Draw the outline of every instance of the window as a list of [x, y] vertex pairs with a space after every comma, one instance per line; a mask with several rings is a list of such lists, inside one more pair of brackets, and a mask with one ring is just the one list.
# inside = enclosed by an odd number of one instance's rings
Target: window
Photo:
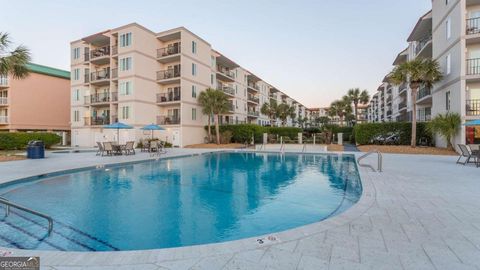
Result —
[[73, 98], [75, 101], [79, 101], [80, 99], [80, 91], [79, 89], [75, 89], [73, 94]]
[[197, 72], [196, 64], [194, 63], [192, 63], [192, 75], [195, 76], [196, 76]]
[[215, 67], [215, 57], [213, 56], [211, 56], [211, 66], [214, 67]]
[[451, 20], [449, 17], [446, 21], [446, 39], [449, 39], [451, 36]]
[[215, 75], [211, 74], [211, 85], [215, 84], [214, 83], [214, 76]]
[[122, 108], [122, 119], [129, 119], [130, 115], [130, 108], [129, 106], [125, 106], [123, 107]]
[[74, 69], [74, 75], [73, 73], [74, 77], [73, 75], [74, 78], [72, 79], [77, 80], [81, 79], [80, 78], [80, 69], [76, 68], [78, 69]]
[[448, 54], [446, 58], [446, 73], [447, 75], [451, 73], [451, 54]]
[[124, 96], [127, 95], [131, 95], [133, 91], [132, 87], [132, 83], [131, 81], [127, 81], [125, 82], [121, 82], [120, 85], [120, 95]]
[[194, 41], [192, 41], [192, 53], [195, 54], [197, 53], [197, 43]]
[[80, 113], [77, 109], [76, 111], [75, 109], [73, 117], [74, 118], [73, 121], [75, 122], [79, 122], [80, 120]]
[[131, 57], [128, 57], [120, 59], [120, 70], [122, 71], [126, 71], [131, 69], [132, 65], [132, 61]]
[[192, 120], [196, 120], [196, 108], [192, 108]]
[[238, 85], [235, 85], [235, 94], [239, 93], [238, 92]]
[[73, 51], [73, 59], [77, 59], [80, 58], [80, 48], [74, 48]]
[[194, 85], [192, 85], [192, 98], [196, 98], [197, 96], [196, 86]]
[[131, 45], [132, 39], [132, 33], [128, 32], [130, 33], [127, 33], [120, 35], [120, 47], [127, 47]]
[[446, 110], [449, 111], [450, 111], [451, 100], [450, 95], [451, 97], [450, 92], [451, 91], [447, 91], [446, 94]]

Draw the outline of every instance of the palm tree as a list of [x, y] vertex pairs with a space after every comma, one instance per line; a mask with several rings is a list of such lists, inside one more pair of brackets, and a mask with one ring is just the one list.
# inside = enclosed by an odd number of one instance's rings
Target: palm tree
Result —
[[358, 105], [361, 104], [366, 104], [368, 103], [370, 98], [367, 90], [365, 90], [361, 91], [359, 88], [349, 89], [347, 95], [352, 102], [354, 106], [354, 113], [355, 119], [354, 117], [355, 122], [358, 122]]
[[13, 78], [18, 79], [24, 78], [28, 76], [29, 72], [27, 65], [31, 60], [29, 49], [22, 45], [15, 48], [14, 49], [10, 48], [11, 42], [7, 33], [0, 32], [0, 76], [6, 76], [9, 74], [11, 74]]
[[231, 104], [228, 98], [224, 92], [220, 90], [213, 90], [212, 93], [212, 97], [211, 110], [214, 116], [215, 129], [216, 133], [216, 143], [220, 145], [220, 138], [219, 125], [220, 117], [224, 114], [228, 112], [231, 105]]
[[213, 114], [213, 110], [212, 106], [214, 98], [215, 93], [214, 92], [215, 90], [211, 88], [207, 88], [206, 90], [200, 93], [198, 97], [198, 101], [202, 107], [202, 113], [208, 116], [208, 140], [209, 144], [212, 140], [211, 139], [211, 119]]
[[453, 150], [452, 138], [456, 135], [461, 126], [461, 118], [459, 114], [455, 113], [448, 113], [444, 114], [439, 114], [434, 118], [427, 124], [427, 128], [430, 132], [439, 134], [446, 139], [448, 148]]
[[276, 101], [274, 100], [270, 100], [270, 103], [264, 103], [261, 108], [260, 110], [262, 114], [267, 115], [273, 123], [277, 119], [278, 105]]
[[282, 121], [282, 126], [285, 126], [288, 118], [289, 117], [295, 116], [295, 112], [293, 107], [285, 103], [281, 103], [277, 108], [277, 114], [278, 118]]
[[323, 126], [327, 125], [330, 121], [330, 118], [327, 116], [322, 116], [315, 118], [315, 122], [317, 125], [318, 126]]
[[412, 111], [412, 131], [411, 146], [416, 147], [416, 103], [417, 93], [420, 86], [431, 88], [433, 84], [441, 80], [443, 76], [438, 63], [436, 60], [419, 58], [406, 62], [399, 65], [394, 68], [390, 76], [391, 82], [397, 85], [408, 82], [411, 90], [411, 98], [413, 106]]
[[351, 113], [352, 109], [351, 108], [351, 102], [348, 97], [344, 96], [342, 100], [339, 100], [332, 102], [328, 111], [329, 116], [333, 117], [338, 116], [340, 119], [340, 126], [344, 125], [343, 124], [343, 119], [346, 115]]

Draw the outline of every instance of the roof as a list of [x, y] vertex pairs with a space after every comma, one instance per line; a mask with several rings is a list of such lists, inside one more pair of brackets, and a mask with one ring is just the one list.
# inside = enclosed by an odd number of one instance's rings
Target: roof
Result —
[[70, 72], [63, 70], [50, 67], [36, 64], [32, 63], [28, 63], [27, 66], [30, 72], [47, 75], [50, 76], [67, 79], [70, 79]]

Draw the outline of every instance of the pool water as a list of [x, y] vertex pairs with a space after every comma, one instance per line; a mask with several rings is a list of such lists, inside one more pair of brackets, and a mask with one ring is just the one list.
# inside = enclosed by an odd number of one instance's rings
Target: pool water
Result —
[[281, 231], [320, 221], [342, 212], [358, 201], [361, 194], [361, 183], [353, 155], [340, 155], [233, 153], [228, 152], [153, 161], [89, 170], [83, 170], [16, 184], [0, 186], [0, 196], [19, 204], [50, 215], [54, 219], [53, 232], [48, 236], [46, 220], [12, 208], [10, 215], [0, 220], [0, 246], [27, 249], [83, 251], [140, 250], [185, 246], [219, 242], [257, 236]]

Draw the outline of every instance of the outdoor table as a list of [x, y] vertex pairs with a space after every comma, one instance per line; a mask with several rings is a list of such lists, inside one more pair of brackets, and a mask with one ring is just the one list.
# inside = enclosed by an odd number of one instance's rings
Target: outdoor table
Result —
[[112, 142], [112, 147], [114, 151], [114, 153], [118, 155], [122, 155], [123, 148], [124, 150], [126, 146], [126, 145], [119, 144], [113, 143]]

